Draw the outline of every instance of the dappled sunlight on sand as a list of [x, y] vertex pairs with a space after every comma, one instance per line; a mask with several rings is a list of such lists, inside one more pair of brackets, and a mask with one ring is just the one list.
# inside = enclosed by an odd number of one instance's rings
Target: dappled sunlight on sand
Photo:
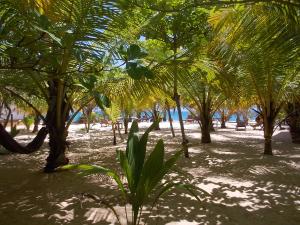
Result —
[[[214, 225], [218, 224], [233, 225], [298, 225], [300, 220], [300, 146], [292, 144], [287, 130], [275, 131], [273, 144], [275, 156], [271, 157], [263, 157], [263, 131], [250, 129], [235, 131], [232, 123], [227, 130], [218, 128], [212, 134], [212, 144], [200, 144], [201, 132], [198, 124], [186, 124], [191, 159], [180, 158], [177, 166], [181, 171], [178, 176], [173, 172], [165, 179], [189, 183], [200, 189], [197, 193], [202, 202], [196, 201], [194, 197], [181, 190], [177, 190], [164, 195], [157, 205], [148, 220], [149, 225], [194, 225], [199, 224]], [[74, 225], [109, 224], [118, 224], [114, 213], [104, 205], [84, 197], [85, 193], [93, 194], [113, 205], [123, 223], [126, 221], [124, 202], [120, 200], [120, 194], [115, 183], [112, 179], [100, 174], [83, 177], [72, 171], [49, 174], [42, 173], [41, 169], [44, 165], [48, 151], [46, 142], [41, 151], [28, 155], [20, 155], [12, 154], [0, 156], [0, 224], [7, 225], [55, 225], [70, 224]], [[71, 145], [67, 154], [72, 163], [88, 163], [108, 167], [120, 172], [119, 166], [115, 162], [117, 149], [125, 149], [127, 135], [123, 134], [121, 138], [117, 133], [117, 146], [111, 145], [113, 141], [111, 127], [93, 126], [90, 133], [86, 135], [83, 125], [72, 125], [69, 134], [68, 140]], [[161, 130], [150, 133], [148, 149], [152, 149], [159, 138], [164, 140], [166, 147], [166, 159], [181, 147], [180, 130], [179, 125], [175, 123], [176, 139], [172, 137], [167, 123], [161, 123]], [[26, 143], [33, 135], [24, 133], [16, 139]], [[144, 210], [143, 222], [149, 216], [150, 204]], [[141, 123], [141, 133], [151, 124]]]
[[165, 225], [179, 225], [183, 224], [188, 225], [195, 225], [199, 224], [195, 221], [190, 222], [186, 220], [181, 220], [177, 222], [170, 222]]

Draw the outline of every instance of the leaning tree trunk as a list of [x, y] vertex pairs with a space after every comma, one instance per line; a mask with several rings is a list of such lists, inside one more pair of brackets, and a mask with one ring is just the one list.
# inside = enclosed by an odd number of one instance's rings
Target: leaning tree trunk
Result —
[[181, 108], [180, 99], [180, 95], [177, 93], [174, 94], [174, 99], [176, 103], [178, 114], [180, 126], [182, 137], [182, 145], [184, 150], [184, 154], [186, 158], [189, 158], [188, 145], [187, 146], [188, 142], [188, 141], [186, 137], [184, 127], [182, 115]]
[[0, 145], [1, 145], [10, 152], [22, 154], [29, 154], [38, 150], [42, 145], [48, 133], [48, 131], [45, 127], [41, 128], [34, 139], [29, 143], [25, 146], [23, 146], [13, 139], [13, 138], [10, 133], [6, 131], [4, 127], [0, 124]]
[[177, 109], [178, 113], [179, 120], [182, 138], [182, 147], [184, 152], [184, 156], [187, 158], [189, 158], [188, 144], [188, 139], [186, 138], [183, 121], [181, 109], [180, 96], [178, 93], [178, 85], [177, 62], [176, 64], [177, 58], [177, 42], [176, 37], [174, 37], [173, 48], [174, 57], [173, 55], [174, 71], [174, 83], [173, 98], [176, 104]]
[[172, 137], [175, 137], [175, 134], [172, 122], [173, 122], [170, 110], [170, 107], [168, 101], [166, 101], [165, 105], [166, 103], [166, 106], [168, 115], [170, 126], [171, 131], [172, 135]]
[[[153, 121], [157, 121], [161, 119], [159, 115], [159, 113], [157, 109], [156, 108], [156, 102], [153, 107]], [[160, 121], [156, 124], [158, 125], [153, 129], [157, 130], [161, 130], [160, 129], [159, 123]]]

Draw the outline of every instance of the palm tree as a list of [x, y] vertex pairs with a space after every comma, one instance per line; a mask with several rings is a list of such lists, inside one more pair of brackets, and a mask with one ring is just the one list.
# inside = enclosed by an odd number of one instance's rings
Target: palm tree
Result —
[[211, 143], [210, 131], [212, 126], [212, 119], [213, 115], [223, 102], [224, 100], [224, 96], [218, 86], [218, 81], [213, 71], [206, 72], [206, 71], [198, 69], [198, 70], [180, 76], [180, 83], [184, 90], [184, 99], [190, 103], [189, 105], [197, 109], [197, 115], [193, 115], [199, 117], [200, 121], [201, 133], [201, 143]]
[[[86, 1], [80, 0], [72, 1], [68, 0], [58, 1], [22, 1], [6, 0], [1, 2], [0, 14], [4, 23], [2, 28], [6, 31], [2, 37], [1, 45], [3, 50], [1, 56], [1, 71], [14, 71], [14, 80], [31, 80], [33, 88], [38, 89], [48, 105], [46, 117], [39, 113], [45, 122], [49, 133], [49, 140], [50, 150], [45, 171], [52, 171], [58, 166], [68, 161], [65, 156], [67, 131], [73, 117], [69, 119], [69, 111], [76, 102], [81, 102], [78, 112], [86, 104], [92, 100], [94, 96], [90, 97], [90, 93], [81, 99], [77, 98], [76, 93], [86, 91], [86, 87], [82, 88], [82, 78], [88, 78], [95, 74], [99, 76], [106, 65], [103, 61], [111, 38], [107, 35], [107, 29], [113, 25], [113, 18], [121, 13], [115, 1]], [[12, 82], [9, 87], [11, 92], [19, 96], [17, 83]]]
[[189, 8], [191, 9], [167, 13], [164, 12], [160, 13], [156, 13], [150, 10], [147, 11], [145, 22], [146, 21], [141, 33], [146, 39], [146, 43], [148, 42], [157, 46], [162, 51], [155, 51], [155, 55], [152, 59], [148, 58], [154, 65], [153, 68], [160, 71], [157, 75], [165, 77], [168, 81], [172, 77], [172, 82], [169, 83], [172, 90], [170, 95], [176, 103], [178, 113], [182, 139], [182, 146], [185, 151], [185, 157], [189, 157], [187, 144], [188, 142], [185, 132], [184, 127], [181, 110], [181, 98], [179, 88], [178, 73], [182, 70], [188, 69], [193, 57], [193, 52], [197, 51], [199, 45], [201, 45], [201, 38], [207, 31], [207, 25], [206, 21], [207, 17], [207, 12], [201, 9]]
[[[299, 79], [299, 48], [300, 44], [299, 25], [299, 17], [291, 16], [294, 11], [287, 11], [290, 15], [275, 7], [263, 5], [256, 5], [238, 9], [230, 9], [217, 12], [211, 19], [211, 21], [219, 31], [215, 41], [216, 46], [214, 50], [225, 62], [225, 56], [233, 67], [238, 68], [238, 73], [239, 79], [243, 79], [249, 93], [256, 96], [257, 104], [261, 106], [261, 112], [264, 123], [264, 135], [265, 141], [264, 154], [272, 155], [272, 137], [274, 130], [275, 120], [285, 101], [287, 100], [290, 88], [289, 87], [295, 80]], [[299, 10], [295, 9], [297, 14]]]

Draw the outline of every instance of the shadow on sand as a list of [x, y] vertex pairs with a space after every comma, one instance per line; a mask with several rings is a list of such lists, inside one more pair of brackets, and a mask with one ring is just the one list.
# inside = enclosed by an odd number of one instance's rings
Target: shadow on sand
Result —
[[[257, 131], [239, 131], [220, 129], [212, 134], [213, 144], [200, 144], [200, 136], [199, 129], [188, 129], [187, 134], [190, 141], [191, 159], [181, 158], [177, 166], [186, 172], [174, 178], [172, 173], [169, 178], [192, 184], [206, 191], [208, 194], [199, 193], [202, 202], [197, 201], [186, 193], [176, 190], [163, 197], [149, 218], [148, 224], [171, 225], [179, 224], [188, 225], [202, 224], [211, 225], [219, 224], [232, 225], [284, 225], [298, 225], [300, 221], [300, 146], [290, 143], [288, 131], [281, 131], [274, 136], [273, 147], [276, 155], [272, 157], [262, 157], [263, 143], [262, 134]], [[105, 224], [117, 224], [116, 219], [111, 211], [99, 204], [82, 197], [81, 193], [95, 194], [101, 198], [106, 199], [112, 204], [121, 215], [121, 220], [125, 221], [124, 208], [124, 203], [119, 201], [120, 197], [115, 184], [112, 180], [102, 175], [95, 175], [84, 177], [70, 171], [51, 174], [45, 174], [40, 171], [47, 155], [47, 143], [45, 143], [43, 150], [28, 156], [18, 155], [6, 155], [0, 156], [0, 224], [7, 225], [47, 225], [70, 224], [74, 225]], [[112, 146], [112, 132], [92, 130], [90, 135], [80, 131], [70, 134], [71, 149], [68, 154], [72, 162], [97, 164], [119, 170], [116, 161], [115, 149], [125, 149], [126, 142], [118, 138], [118, 146]], [[168, 128], [151, 133], [148, 149], [152, 149], [159, 138], [164, 139], [166, 146], [166, 157], [172, 155], [176, 149], [180, 149], [180, 138], [173, 138]], [[145, 208], [144, 219], [149, 216], [149, 209]], [[176, 133], [179, 137], [180, 131], [176, 129]]]

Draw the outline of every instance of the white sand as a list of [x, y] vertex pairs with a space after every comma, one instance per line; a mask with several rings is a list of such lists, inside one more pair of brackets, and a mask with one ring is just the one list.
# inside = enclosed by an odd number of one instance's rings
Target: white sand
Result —
[[[200, 144], [200, 130], [198, 124], [185, 124], [188, 138], [190, 142], [190, 159], [181, 158], [177, 165], [188, 173], [181, 175], [175, 179], [191, 183], [209, 193], [200, 195], [203, 202], [198, 202], [182, 191], [175, 191], [165, 196], [154, 211], [148, 224], [189, 225], [205, 224], [210, 225], [222, 224], [235, 225], [295, 225], [300, 223], [300, 145], [292, 144], [287, 130], [275, 131], [273, 145], [275, 157], [263, 157], [263, 130], [254, 130], [250, 127], [245, 130], [235, 131], [234, 124], [228, 124], [228, 129], [217, 129], [212, 134], [212, 144]], [[47, 154], [47, 143], [42, 150], [31, 155], [0, 155], [0, 225], [44, 225], [67, 224], [82, 225], [95, 224], [115, 224], [115, 216], [103, 206], [85, 199], [80, 200], [79, 193], [86, 192], [108, 199], [116, 208], [124, 221], [124, 208], [122, 203], [118, 201], [114, 182], [102, 175], [98, 175], [87, 177], [78, 176], [75, 172], [65, 172], [50, 174], [44, 174], [39, 170], [43, 167]], [[115, 163], [115, 149], [124, 149], [126, 143], [126, 135], [122, 135], [125, 140], [118, 139], [118, 145], [113, 147], [111, 128], [95, 125], [88, 135], [82, 129], [84, 125], [72, 125], [69, 134], [69, 139], [72, 143], [68, 155], [73, 163], [91, 163], [117, 169], [119, 165]], [[172, 137], [167, 123], [161, 123], [162, 130], [151, 133], [149, 147], [149, 151], [160, 137], [165, 141], [167, 157], [180, 147], [180, 132], [178, 123], [173, 124], [176, 130], [176, 139]], [[27, 135], [21, 135], [17, 138], [25, 142], [33, 136]], [[146, 128], [150, 123], [140, 123], [140, 127]]]

